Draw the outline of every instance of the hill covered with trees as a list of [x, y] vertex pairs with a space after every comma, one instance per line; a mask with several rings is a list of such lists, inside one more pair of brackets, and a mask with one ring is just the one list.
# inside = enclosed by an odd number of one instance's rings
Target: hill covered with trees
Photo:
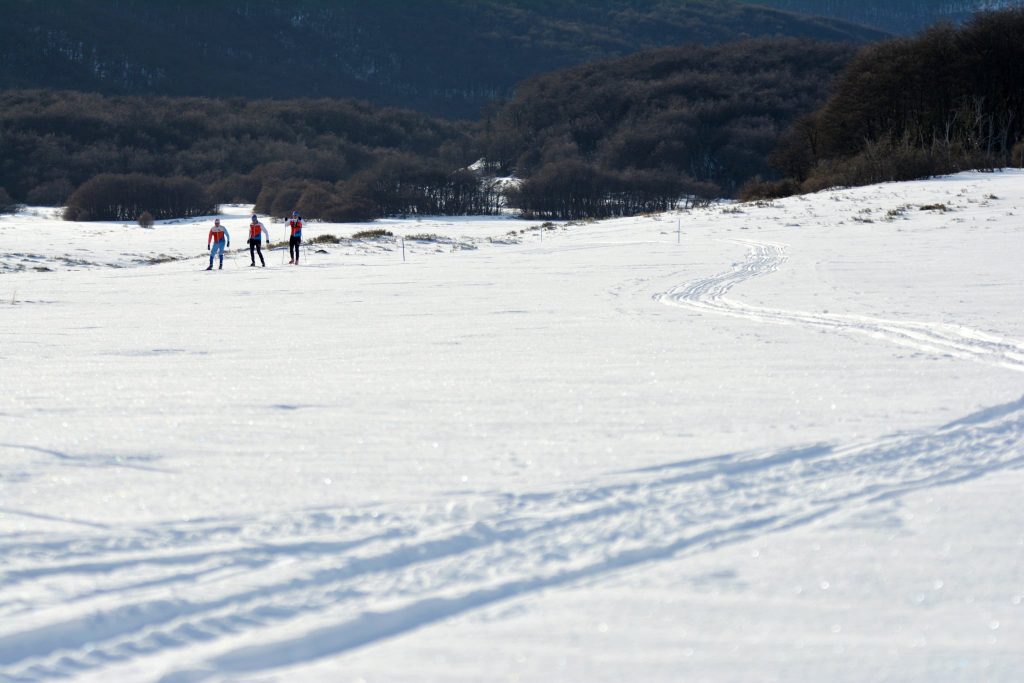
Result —
[[[125, 218], [138, 203], [119, 205], [111, 199], [118, 189], [167, 188], [151, 179], [173, 180], [180, 196], [183, 177], [204, 185], [210, 202], [256, 202], [259, 212], [282, 215], [299, 205], [308, 217], [360, 221], [393, 213], [485, 213], [499, 209], [498, 192], [466, 168], [482, 157], [493, 175], [515, 174], [528, 181], [515, 199], [527, 213], [546, 216], [610, 215], [663, 209], [683, 195], [710, 197], [731, 193], [750, 177], [769, 172], [766, 158], [790, 123], [824, 103], [827, 85], [855, 52], [849, 45], [789, 39], [762, 39], [727, 45], [663, 49], [552, 73], [524, 83], [509, 102], [478, 124], [456, 123], [414, 112], [343, 100], [266, 100], [109, 96], [62, 91], [11, 91], [0, 93], [0, 183], [16, 200], [34, 204], [70, 204], [69, 218]], [[83, 206], [76, 189], [101, 174], [104, 181], [90, 185], [88, 197], [104, 197], [102, 205]], [[582, 193], [584, 185], [590, 199], [566, 204], [562, 195]]]
[[[374, 12], [392, 12], [397, 24], [420, 15], [419, 29], [441, 44], [458, 16], [495, 21], [489, 35], [500, 44], [511, 36], [506, 19], [526, 22], [522, 48], [541, 64], [559, 49], [595, 54], [627, 48], [628, 27], [643, 28], [656, 43], [686, 30], [710, 44], [655, 49], [546, 73], [521, 82], [509, 98], [492, 103], [477, 122], [461, 121], [361, 101], [324, 98], [191, 97], [86, 93], [60, 89], [0, 90], [0, 211], [15, 202], [67, 206], [69, 219], [130, 219], [143, 208], [155, 217], [207, 212], [215, 202], [254, 202], [259, 212], [282, 216], [299, 206], [309, 219], [364, 220], [391, 214], [461, 214], [497, 212], [505, 198], [530, 216], [557, 218], [598, 217], [664, 210], [683, 198], [770, 196], [822, 187], [916, 177], [966, 168], [1024, 163], [1024, 8], [978, 15], [962, 27], [944, 23], [917, 36], [867, 44], [775, 37], [716, 44], [718, 33], [772, 18], [777, 33], [791, 29], [792, 15], [724, 1], [574, 0], [564, 3], [439, 0], [437, 13], [417, 15], [411, 0], [336, 5], [305, 0], [290, 4], [267, 1], [213, 3], [60, 0], [54, 3], [0, 0], [16, 8], [15, 19], [64, 7], [88, 15], [106, 7], [109, 30], [146, 16], [148, 29], [123, 41], [122, 53], [161, 36], [163, 19], [194, 28], [196, 52], [184, 56], [185, 71], [164, 71], [130, 59], [114, 70], [98, 48], [66, 50], [71, 32], [38, 34], [48, 76], [132, 88], [236, 86], [260, 71], [267, 49], [243, 48], [203, 22], [229, 12], [244, 33], [277, 12], [278, 34], [267, 44], [288, 49], [264, 87], [288, 76], [295, 91], [346, 56], [327, 37], [338, 17], [365, 13], [351, 44], [371, 45], [366, 36], [389, 28], [366, 19]], [[416, 95], [400, 82], [410, 74], [439, 73], [438, 52], [419, 61], [375, 46], [391, 57], [366, 61], [357, 81]], [[505, 197], [486, 177], [510, 174], [524, 181]], [[8, 44], [0, 74], [14, 79], [21, 64]], [[152, 44], [157, 62], [192, 43]], [[476, 72], [467, 52], [460, 78]], [[486, 55], [478, 77], [491, 78]], [[161, 12], [189, 7], [177, 19]], [[293, 31], [316, 36], [299, 44]], [[99, 20], [82, 24], [101, 34]], [[587, 20], [603, 28], [586, 33]], [[33, 80], [31, 64], [20, 76]], [[194, 67], [198, 84], [186, 82]]]
[[[513, 172], [528, 179], [518, 200], [531, 212], [543, 215], [565, 215], [557, 196], [568, 191], [559, 188], [568, 176], [598, 194], [619, 194], [630, 188], [662, 187], [664, 195], [693, 193], [707, 197], [731, 195], [751, 177], [773, 173], [767, 158], [791, 123], [825, 103], [828, 85], [854, 55], [853, 46], [791, 39], [762, 39], [718, 46], [670, 48], [650, 51], [614, 61], [591, 64], [537, 77], [520, 86], [511, 100], [484, 123], [481, 138], [485, 157], [502, 173]], [[601, 204], [614, 213], [608, 202], [597, 202], [570, 212], [582, 214]]]
[[125, 96], [117, 97], [62, 91], [33, 91], [0, 92], [0, 185], [17, 201], [47, 205], [62, 205], [76, 188], [95, 176], [136, 174], [165, 178], [185, 177], [204, 184], [214, 202], [255, 201], [264, 188], [288, 181], [314, 180], [333, 185], [369, 168], [388, 155], [422, 156], [454, 168], [465, 165], [473, 153], [467, 127], [407, 110], [385, 109], [354, 101], [324, 100], [293, 100], [289, 101]]
[[573, 65], [621, 56], [656, 47], [686, 44], [710, 45], [748, 37], [786, 36], [829, 41], [868, 42], [884, 37], [879, 31], [830, 19], [815, 18], [729, 0], [430, 0], [351, 0], [343, 3], [318, 0], [223, 0], [219, 2], [116, 0], [0, 0], [0, 89], [58, 88], [113, 94], [264, 98], [359, 98], [381, 105], [409, 108], [451, 118], [476, 118], [483, 106], [506, 95], [523, 79]]
[[889, 41], [864, 48], [837, 79], [827, 102], [811, 115], [797, 120], [773, 155], [774, 163], [787, 179], [777, 184], [750, 188], [750, 194], [783, 194], [840, 185], [856, 185], [910, 179], [968, 169], [1024, 166], [1024, 7], [977, 15], [964, 26], [940, 25], [911, 38]]

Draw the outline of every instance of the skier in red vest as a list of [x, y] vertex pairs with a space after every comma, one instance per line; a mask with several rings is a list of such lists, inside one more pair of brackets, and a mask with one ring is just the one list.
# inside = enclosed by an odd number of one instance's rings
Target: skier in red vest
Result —
[[[225, 227], [221, 225], [220, 219], [215, 219], [214, 224], [208, 235], [208, 249], [210, 252], [209, 267], [205, 270], [212, 270], [214, 257], [219, 255], [219, 269], [223, 269], [223, 263], [225, 246], [230, 248], [230, 236]], [[214, 244], [211, 250], [211, 240]]]
[[255, 267], [255, 255], [258, 254], [261, 262], [261, 267], [265, 267], [265, 261], [261, 249], [261, 244], [262, 236], [265, 235], [269, 249], [270, 241], [270, 235], [265, 226], [258, 219], [255, 213], [251, 217], [251, 222], [249, 228], [249, 238], [248, 242], [250, 251], [251, 262], [250, 267]]
[[289, 243], [289, 255], [290, 257], [289, 264], [299, 265], [299, 253], [301, 242], [302, 220], [298, 211], [292, 211], [292, 217], [288, 224], [290, 232]]

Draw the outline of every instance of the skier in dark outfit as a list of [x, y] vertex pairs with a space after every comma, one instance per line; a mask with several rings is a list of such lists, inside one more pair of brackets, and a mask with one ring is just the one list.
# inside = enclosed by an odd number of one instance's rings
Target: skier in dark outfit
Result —
[[251, 262], [250, 267], [255, 267], [255, 257], [258, 253], [262, 268], [266, 265], [261, 249], [261, 240], [263, 235], [266, 235], [267, 244], [270, 245], [270, 238], [269, 233], [266, 228], [258, 219], [256, 214], [253, 214], [249, 228], [249, 245]]
[[299, 253], [301, 242], [302, 220], [298, 211], [293, 211], [291, 220], [289, 222], [290, 237], [289, 240], [289, 254], [291, 258], [288, 264], [293, 264], [298, 265], [299, 261]]

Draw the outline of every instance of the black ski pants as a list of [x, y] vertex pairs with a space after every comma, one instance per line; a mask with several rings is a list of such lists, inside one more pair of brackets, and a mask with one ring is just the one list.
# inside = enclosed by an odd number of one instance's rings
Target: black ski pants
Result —
[[265, 266], [265, 261], [261, 249], [261, 239], [250, 239], [249, 242], [250, 256], [252, 264], [255, 265], [255, 257], [258, 253], [261, 265]]
[[301, 242], [301, 236], [294, 235], [289, 238], [289, 255], [293, 262], [297, 264], [299, 261], [299, 254]]

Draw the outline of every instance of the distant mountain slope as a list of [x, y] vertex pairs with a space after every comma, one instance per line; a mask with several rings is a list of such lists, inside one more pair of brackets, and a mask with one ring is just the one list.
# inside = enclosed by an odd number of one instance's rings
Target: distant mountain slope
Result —
[[896, 34], [906, 34], [913, 33], [941, 21], [960, 23], [965, 21], [980, 10], [993, 10], [1024, 5], [1024, 0], [860, 0], [853, 2], [846, 0], [756, 0], [758, 4], [778, 9], [814, 16], [829, 17], [859, 23]]
[[883, 37], [883, 33], [841, 21], [808, 17], [727, 0], [569, 0], [549, 4], [538, 0], [357, 0], [335, 3], [318, 0], [228, 0], [212, 3], [184, 0], [149, 2], [138, 0], [0, 0], [0, 88], [60, 88], [107, 93], [290, 98], [299, 97], [356, 97], [387, 105], [399, 105], [450, 117], [475, 117], [485, 104], [508, 93], [516, 83], [528, 77], [572, 65], [625, 55], [653, 47], [691, 43], [714, 44], [747, 37], [779, 36], [866, 43]]

